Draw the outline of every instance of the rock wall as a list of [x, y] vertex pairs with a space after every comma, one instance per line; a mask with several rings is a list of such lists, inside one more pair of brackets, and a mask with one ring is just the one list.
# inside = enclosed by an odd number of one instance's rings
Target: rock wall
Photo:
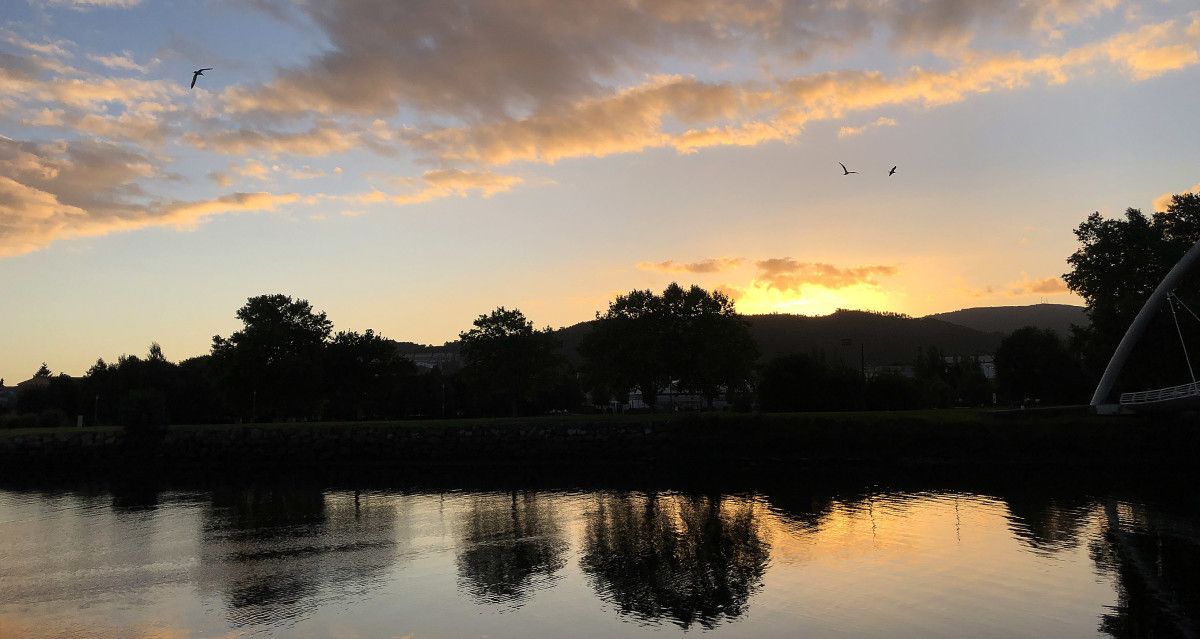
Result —
[[712, 460], [967, 462], [978, 461], [1057, 463], [1164, 463], [1168, 460], [1192, 460], [1200, 450], [1200, 430], [1195, 424], [1084, 416], [1052, 419], [997, 419], [973, 413], [947, 414], [926, 413], [751, 415], [721, 415], [580, 420], [576, 418], [552, 419], [326, 424], [322, 423], [171, 427], [153, 435], [134, 436], [119, 428], [0, 431], [0, 475], [27, 467], [45, 468], [156, 463], [175, 466], [235, 464], [304, 466], [394, 465], [408, 463], [496, 463], [650, 461], [688, 464]]

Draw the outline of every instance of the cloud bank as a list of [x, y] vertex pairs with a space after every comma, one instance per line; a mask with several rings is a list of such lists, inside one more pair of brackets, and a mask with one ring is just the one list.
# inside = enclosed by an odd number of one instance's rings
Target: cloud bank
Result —
[[[43, 247], [55, 239], [129, 229], [193, 209], [151, 192], [179, 156], [198, 157], [209, 166], [180, 180], [226, 190], [238, 177], [267, 182], [254, 166], [285, 166], [268, 174], [311, 183], [298, 202], [327, 201], [323, 180], [331, 176], [311, 159], [369, 151], [394, 168], [396, 189], [337, 196], [351, 202], [400, 206], [458, 197], [488, 197], [518, 189], [541, 164], [666, 148], [685, 155], [713, 147], [795, 142], [813, 122], [834, 122], [842, 138], [898, 123], [879, 110], [931, 109], [994, 92], [1065, 83], [1103, 71], [1138, 82], [1200, 64], [1200, 11], [1148, 23], [1126, 20], [1107, 33], [1093, 28], [1096, 19], [1118, 11], [1119, 0], [956, 0], [847, 0], [836, 4], [789, 0], [636, 0], [600, 3], [583, 0], [460, 1], [310, 0], [296, 5], [263, 0], [247, 5], [291, 24], [309, 24], [326, 44], [298, 62], [262, 75], [267, 80], [212, 90], [154, 76], [159, 67], [128, 52], [84, 51], [71, 41], [0, 32], [6, 50], [0, 50], [0, 111], [22, 127], [24, 142], [7, 142], [0, 170], [5, 190], [0, 212], [0, 253], [11, 255]], [[235, 211], [282, 206], [284, 201], [215, 191], [205, 200]], [[764, 278], [774, 288], [812, 277], [837, 282], [836, 271], [810, 264]], [[889, 51], [884, 68], [843, 68], [829, 64], [869, 46]], [[139, 9], [137, 0], [58, 0], [61, 7]], [[670, 263], [657, 270], [700, 268], [725, 268], [720, 265]], [[53, 179], [27, 169], [30, 162], [58, 172]], [[91, 161], [97, 155], [113, 159], [106, 169]], [[728, 72], [699, 72], [730, 64]]]

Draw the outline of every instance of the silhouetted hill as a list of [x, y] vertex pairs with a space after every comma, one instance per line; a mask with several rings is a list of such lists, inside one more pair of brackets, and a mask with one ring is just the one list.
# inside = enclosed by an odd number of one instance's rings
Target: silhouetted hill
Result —
[[[918, 350], [933, 346], [948, 354], [989, 354], [994, 351], [1002, 335], [983, 332], [936, 319], [907, 317], [902, 315], [840, 310], [828, 316], [813, 317], [781, 314], [747, 316], [751, 333], [759, 345], [762, 359], [766, 361], [781, 355], [801, 352], [824, 351], [830, 359], [839, 357], [852, 365], [858, 363], [860, 343], [868, 365], [876, 364], [913, 363]], [[850, 345], [844, 345], [844, 340], [850, 340]]]
[[[759, 346], [761, 361], [765, 362], [781, 355], [822, 351], [832, 360], [840, 360], [851, 366], [858, 366], [861, 343], [867, 365], [908, 364], [914, 361], [918, 350], [932, 346], [948, 354], [991, 354], [1004, 336], [1013, 330], [1028, 325], [1058, 330], [1064, 334], [1071, 323], [1087, 323], [1082, 307], [1053, 304], [1041, 304], [1030, 306], [975, 308], [917, 318], [894, 314], [842, 310], [826, 316], [811, 316], [776, 314], [746, 316], [750, 331]], [[577, 364], [580, 360], [577, 350], [582, 339], [591, 329], [594, 320], [556, 330], [567, 357]], [[399, 349], [410, 356], [420, 353], [458, 353], [459, 342], [449, 342], [442, 346], [426, 346], [408, 343], [398, 344]]]
[[1030, 326], [1053, 329], [1062, 337], [1069, 336], [1071, 324], [1086, 326], [1090, 323], [1084, 307], [1060, 304], [1037, 304], [1024, 306], [978, 307], [925, 316], [927, 318], [941, 320], [984, 332], [998, 332], [1007, 334], [1019, 328]]
[[[901, 315], [842, 310], [827, 316], [812, 317], [799, 315], [775, 314], [746, 316], [750, 331], [759, 346], [761, 361], [768, 361], [781, 355], [822, 351], [831, 359], [844, 360], [846, 364], [857, 367], [861, 342], [867, 365], [910, 363], [915, 360], [917, 349], [934, 346], [949, 354], [992, 354], [1003, 335], [996, 333], [986, 333], [933, 318], [913, 318]], [[577, 346], [590, 329], [592, 322], [585, 322], [561, 329], [557, 333], [569, 358], [578, 361]], [[850, 346], [843, 346], [843, 340], [851, 340]]]

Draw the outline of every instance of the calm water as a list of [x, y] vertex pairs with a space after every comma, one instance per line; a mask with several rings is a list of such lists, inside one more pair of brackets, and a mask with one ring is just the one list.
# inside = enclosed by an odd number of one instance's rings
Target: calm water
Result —
[[785, 478], [728, 491], [663, 480], [624, 479], [616, 489], [595, 481], [580, 489], [549, 486], [452, 490], [415, 483], [286, 481], [140, 487], [138, 482], [0, 488], [0, 637], [472, 637], [704, 635], [739, 637], [850, 636], [1170, 636], [1194, 634], [1200, 615], [1200, 512], [1190, 491], [1141, 493], [1112, 487], [1073, 487], [1005, 473], [1002, 480], [890, 483]]

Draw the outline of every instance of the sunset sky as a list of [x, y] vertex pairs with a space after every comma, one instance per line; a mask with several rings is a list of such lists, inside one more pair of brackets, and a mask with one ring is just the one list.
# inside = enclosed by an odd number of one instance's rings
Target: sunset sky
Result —
[[[1072, 230], [1088, 213], [1152, 208], [1163, 196], [1200, 187], [1200, 6], [1193, 0], [844, 0], [840, 2], [675, 0], [517, 0], [513, 1], [279, 0], [0, 0], [0, 375], [10, 384], [28, 377], [43, 360], [56, 372], [80, 374], [97, 358], [144, 353], [152, 340], [173, 360], [207, 352], [213, 334], [235, 330], [234, 311], [251, 295], [280, 292], [308, 299], [341, 329], [375, 329], [394, 339], [437, 344], [455, 337], [475, 316], [499, 305], [521, 308], [537, 325], [563, 326], [588, 319], [618, 292], [681, 281], [723, 290], [735, 297], [740, 311], [824, 314], [841, 307], [923, 314], [975, 306], [1078, 301], [1059, 280], [1075, 242]], [[214, 67], [189, 91], [192, 69]], [[838, 161], [861, 173], [842, 176]]]

